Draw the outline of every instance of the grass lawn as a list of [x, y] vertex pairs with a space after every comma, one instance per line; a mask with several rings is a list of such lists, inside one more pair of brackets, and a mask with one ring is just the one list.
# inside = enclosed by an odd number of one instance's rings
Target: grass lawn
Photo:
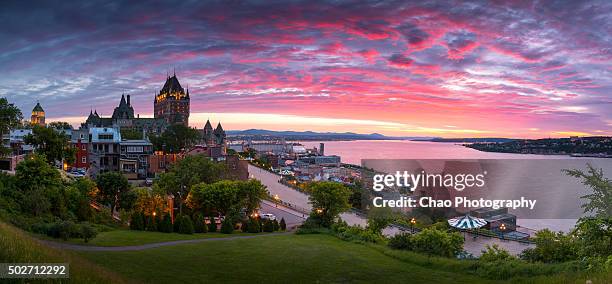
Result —
[[224, 282], [309, 282], [360, 282], [465, 283], [484, 282], [474, 276], [431, 269], [409, 264], [385, 255], [376, 250], [366, 246], [343, 241], [327, 235], [283, 235], [249, 239], [241, 239], [165, 247], [141, 251], [121, 252], [81, 252], [83, 256], [112, 270], [148, 283], [193, 282], [219, 283]]
[[[222, 238], [235, 236], [254, 235], [261, 235], [266, 233], [254, 234], [250, 233], [234, 232], [233, 234], [211, 233], [199, 233], [190, 235], [184, 234], [172, 233], [152, 232], [128, 230], [112, 230], [114, 231], [101, 232], [93, 239], [86, 243], [81, 239], [71, 239], [67, 242], [74, 244], [97, 246], [106, 246], [110, 247], [119, 246], [129, 246], [180, 240], [186, 240], [210, 238]], [[59, 242], [62, 240], [45, 237], [45, 239]], [[36, 237], [41, 237], [37, 235]]]
[[[0, 263], [69, 263], [70, 282], [75, 283], [127, 283], [125, 278], [110, 270], [97, 265], [90, 261], [71, 252], [50, 248], [41, 244], [22, 231], [6, 223], [0, 222]], [[16, 279], [2, 279], [0, 283], [30, 283], [34, 281], [22, 278], [23, 281]], [[64, 278], [62, 282], [66, 282]], [[60, 282], [59, 280], [54, 282]]]

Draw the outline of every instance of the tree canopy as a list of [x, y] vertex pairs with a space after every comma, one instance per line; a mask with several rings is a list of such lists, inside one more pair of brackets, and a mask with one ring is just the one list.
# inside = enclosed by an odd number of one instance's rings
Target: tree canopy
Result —
[[173, 124], [167, 128], [161, 135], [149, 137], [154, 146], [155, 150], [162, 151], [169, 153], [179, 153], [197, 144], [201, 137], [200, 133], [197, 129], [182, 125], [183, 124]]
[[54, 128], [41, 126], [33, 126], [32, 133], [24, 137], [24, 143], [35, 146], [36, 152], [45, 156], [49, 163], [51, 163], [65, 159], [67, 163], [72, 164], [75, 159], [76, 149], [70, 147], [68, 140], [64, 134], [57, 131]]
[[187, 197], [187, 205], [196, 211], [202, 211], [209, 215], [212, 213], [218, 213], [222, 215], [226, 215], [238, 212], [244, 208], [250, 215], [259, 205], [262, 199], [266, 196], [267, 192], [264, 186], [258, 180], [240, 181], [235, 181], [223, 180], [211, 184], [201, 183], [194, 186]]
[[111, 212], [114, 212], [116, 208], [131, 209], [137, 197], [134, 193], [130, 192], [130, 185], [126, 177], [118, 172], [105, 172], [98, 175], [96, 182], [99, 190], [98, 197], [101, 202], [106, 204], [110, 204]]
[[[19, 126], [23, 117], [22, 116], [21, 110], [8, 101], [6, 98], [0, 98], [0, 137], [9, 132], [11, 128]], [[0, 142], [0, 154], [5, 154], [10, 150], [6, 149]]]
[[353, 192], [344, 185], [336, 182], [322, 181], [324, 182], [315, 182], [310, 184], [308, 188], [309, 196], [309, 201], [313, 208], [313, 214], [320, 217], [323, 226], [328, 226], [332, 224], [339, 214], [351, 208], [349, 201], [349, 198]]
[[564, 170], [564, 172], [571, 176], [581, 179], [584, 185], [592, 189], [592, 193], [580, 197], [587, 200], [587, 203], [583, 204], [582, 207], [585, 213], [595, 213], [594, 217], [609, 218], [612, 216], [612, 181], [604, 176], [603, 170], [594, 168], [591, 164], [587, 164], [587, 170], [586, 172], [576, 169], [568, 170]]

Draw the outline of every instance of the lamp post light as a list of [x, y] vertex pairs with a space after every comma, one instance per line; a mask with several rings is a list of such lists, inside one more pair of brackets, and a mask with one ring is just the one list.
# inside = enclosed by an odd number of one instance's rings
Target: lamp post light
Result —
[[414, 227], [416, 224], [416, 220], [413, 216], [413, 219], [412, 217], [410, 221], [411, 227], [411, 233], [415, 234], [414, 233]]
[[278, 209], [278, 204], [280, 200], [280, 198], [278, 194], [275, 194], [273, 198], [274, 198], [275, 202], [275, 205]]
[[499, 226], [500, 232], [501, 230], [502, 239], [504, 239], [504, 233], [506, 229], [506, 225], [503, 223]]

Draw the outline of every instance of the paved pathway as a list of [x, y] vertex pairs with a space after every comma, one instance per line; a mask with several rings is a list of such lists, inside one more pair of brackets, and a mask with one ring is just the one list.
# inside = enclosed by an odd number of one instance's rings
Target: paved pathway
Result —
[[46, 245], [57, 248], [79, 251], [112, 251], [116, 252], [121, 251], [136, 251], [168, 246], [172, 246], [184, 244], [218, 241], [224, 241], [240, 239], [249, 239], [263, 237], [283, 235], [291, 234], [293, 232], [282, 232], [278, 233], [269, 233], [257, 235], [241, 236], [218, 238], [207, 238], [187, 240], [181, 240], [147, 244], [132, 246], [118, 246], [114, 247], [94, 246], [80, 245], [63, 243], [45, 240], [37, 240]]

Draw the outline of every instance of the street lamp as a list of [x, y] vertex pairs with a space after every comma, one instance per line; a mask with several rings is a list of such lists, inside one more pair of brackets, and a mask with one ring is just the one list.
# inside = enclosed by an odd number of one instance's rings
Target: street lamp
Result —
[[322, 214], [323, 212], [323, 210], [319, 208], [320, 209], [316, 209], [316, 211], [318, 214]]
[[416, 220], [413, 216], [413, 219], [412, 217], [410, 221], [411, 227], [411, 233], [414, 233], [414, 227], [416, 223]]
[[499, 230], [500, 229], [502, 234], [501, 234], [502, 236], [502, 240], [504, 237], [504, 233], [506, 229], [506, 225], [503, 223], [499, 226]]
[[276, 194], [272, 197], [274, 198], [276, 207], [278, 207], [278, 204], [280, 200], [280, 198], [278, 194]]

